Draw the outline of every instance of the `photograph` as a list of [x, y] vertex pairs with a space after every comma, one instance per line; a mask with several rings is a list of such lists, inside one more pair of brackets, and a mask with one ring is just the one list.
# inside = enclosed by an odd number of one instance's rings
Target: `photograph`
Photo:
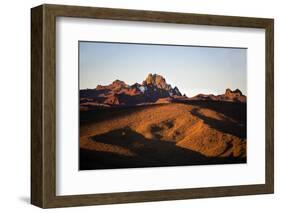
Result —
[[197, 46], [166, 44], [103, 42], [99, 41], [78, 41], [78, 53], [79, 96], [77, 102], [79, 106], [79, 170], [89, 170], [135, 168], [178, 166], [189, 166], [231, 164], [247, 164], [247, 48], [230, 47]]

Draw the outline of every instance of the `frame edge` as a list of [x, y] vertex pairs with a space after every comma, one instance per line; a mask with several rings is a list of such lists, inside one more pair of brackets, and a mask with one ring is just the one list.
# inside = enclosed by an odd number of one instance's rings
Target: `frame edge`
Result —
[[42, 161], [43, 154], [42, 125], [42, 111], [43, 113], [42, 104], [42, 88], [43, 56], [43, 7], [42, 5], [31, 9], [31, 204], [39, 207], [43, 207], [44, 198], [43, 193], [43, 172]]
[[266, 44], [266, 71], [265, 76], [266, 74], [266, 115], [265, 119], [266, 129], [266, 139], [265, 137], [266, 145], [266, 183], [267, 189], [269, 193], [274, 193], [274, 19], [269, 19], [265, 30]]

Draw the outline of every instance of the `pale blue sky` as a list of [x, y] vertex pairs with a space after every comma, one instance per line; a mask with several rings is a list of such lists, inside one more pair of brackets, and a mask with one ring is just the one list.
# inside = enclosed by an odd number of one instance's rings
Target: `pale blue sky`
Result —
[[79, 65], [80, 89], [91, 88], [95, 88], [98, 84], [105, 85], [109, 84], [117, 79], [124, 81], [128, 84], [141, 83], [149, 73], [162, 75], [170, 85], [178, 87], [180, 91], [190, 97], [200, 93], [210, 94], [208, 93], [219, 94], [224, 93], [226, 88], [234, 89], [239, 88], [243, 94], [247, 94], [246, 87], [247, 66], [246, 61], [247, 49], [231, 48], [201, 47], [187, 46], [158, 45], [136, 44], [116, 43], [94, 42], [84, 42], [79, 41]]

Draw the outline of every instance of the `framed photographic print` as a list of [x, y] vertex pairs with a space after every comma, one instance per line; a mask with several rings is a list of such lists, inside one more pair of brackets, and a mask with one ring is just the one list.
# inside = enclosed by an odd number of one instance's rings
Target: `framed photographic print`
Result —
[[31, 192], [31, 203], [42, 208], [170, 200], [274, 193], [274, 66], [273, 19], [192, 14], [58, 5], [42, 5], [31, 9], [31, 73], [32, 91]]

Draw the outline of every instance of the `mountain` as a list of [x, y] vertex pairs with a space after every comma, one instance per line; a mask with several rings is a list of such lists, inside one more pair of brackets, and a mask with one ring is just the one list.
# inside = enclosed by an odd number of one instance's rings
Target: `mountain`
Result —
[[167, 83], [165, 78], [163, 76], [156, 74], [152, 74], [150, 73], [140, 85], [140, 83], [136, 83], [132, 85], [127, 85], [124, 81], [118, 80], [113, 81], [110, 85], [99, 85], [93, 89], [88, 89], [80, 90], [80, 107], [87, 109], [97, 107], [125, 106], [145, 105], [149, 104], [158, 103], [162, 103], [183, 102], [196, 100], [203, 101], [216, 101], [239, 102], [246, 102], [246, 98], [239, 89], [234, 90], [226, 89], [225, 93], [221, 95], [205, 94], [199, 94], [191, 98], [186, 97], [185, 94], [183, 96], [177, 86], [173, 87]]
[[207, 101], [205, 100], [214, 101], [219, 101], [236, 102], [246, 102], [246, 96], [242, 94], [242, 92], [238, 89], [231, 91], [233, 90], [229, 89], [230, 88], [226, 89], [225, 93], [221, 95], [205, 94], [199, 94], [189, 99], [190, 100], [202, 100]]
[[161, 92], [164, 94], [162, 98], [165, 97], [177, 96], [181, 96], [181, 94], [178, 88], [177, 87], [171, 88], [173, 87], [169, 84], [167, 84], [165, 78], [164, 79], [161, 75], [153, 74], [149, 74], [147, 78], [143, 81], [142, 85], [148, 89], [146, 90], [151, 90], [150, 94], [154, 92], [157, 96], [157, 93]]
[[178, 88], [177, 87], [173, 88], [172, 87], [170, 84], [167, 84], [165, 78], [164, 79], [161, 75], [153, 74], [149, 74], [145, 80], [143, 81], [142, 86], [144, 88], [144, 92], [145, 96], [147, 96], [150, 101], [154, 102], [158, 100], [160, 98], [164, 98], [176, 96], [181, 96], [181, 94]]
[[177, 87], [173, 87], [166, 82], [165, 78], [160, 75], [156, 74], [149, 74], [146, 78], [142, 83], [143, 84], [136, 83], [132, 85], [129, 85], [124, 82], [120, 80], [114, 80], [111, 84], [107, 85], [99, 85], [94, 89], [90, 89], [80, 90], [80, 105], [102, 106], [123, 105], [137, 105], [141, 104], [154, 103], [160, 99], [167, 98], [171, 98], [183, 96]]

